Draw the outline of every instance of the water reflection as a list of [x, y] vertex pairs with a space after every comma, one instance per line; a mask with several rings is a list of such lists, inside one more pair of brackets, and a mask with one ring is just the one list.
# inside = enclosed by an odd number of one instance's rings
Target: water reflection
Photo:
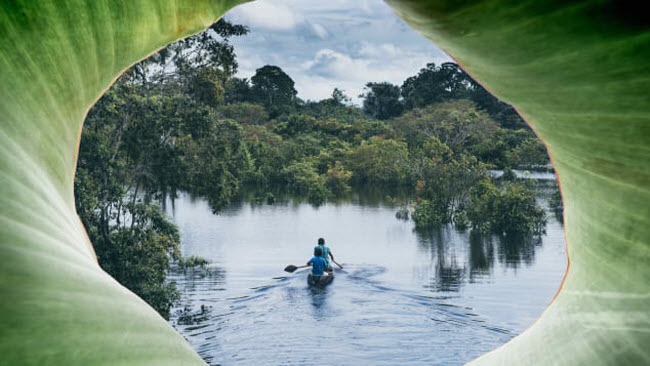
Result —
[[431, 291], [440, 292], [459, 291], [466, 273], [466, 266], [459, 264], [456, 251], [456, 247], [449, 227], [444, 226], [427, 230], [416, 230], [420, 244], [420, 248], [428, 254], [434, 267], [434, 270], [429, 283], [423, 286]]
[[535, 236], [515, 235], [513, 236], [502, 236], [498, 237], [499, 245], [498, 255], [501, 262], [505, 264], [506, 267], [517, 268], [523, 263], [530, 266], [534, 261], [536, 248], [540, 246], [542, 242], [540, 236]]
[[495, 256], [494, 255], [494, 246], [490, 236], [488, 237], [476, 231], [472, 231], [469, 236], [469, 244], [470, 248], [469, 253], [469, 260], [470, 268], [469, 281], [473, 283], [474, 282], [481, 278], [489, 276], [494, 265]]
[[331, 310], [328, 305], [327, 301], [328, 297], [328, 288], [319, 288], [311, 287], [307, 289], [311, 298], [312, 312], [314, 319], [318, 321], [327, 318], [331, 314]]
[[[455, 231], [450, 225], [427, 231], [414, 231], [412, 222], [395, 219], [399, 199], [367, 195], [354, 195], [350, 201], [331, 202], [319, 207], [278, 195], [273, 205], [241, 199], [215, 217], [206, 202], [182, 194], [175, 202], [176, 211], [170, 212], [181, 231], [183, 256], [203, 256], [213, 262], [205, 271], [171, 271], [169, 279], [177, 282], [182, 295], [181, 303], [172, 311], [171, 322], [209, 364], [323, 364], [313, 358], [314, 350], [335, 349], [325, 364], [461, 364], [505, 342], [531, 324], [554, 295], [563, 275], [566, 262], [561, 226], [552, 220], [542, 241]], [[346, 270], [339, 271], [333, 284], [322, 290], [307, 287], [305, 270], [290, 274], [281, 271], [289, 263], [302, 263], [310, 256], [314, 241], [323, 235]]]
[[[418, 239], [420, 250], [428, 256], [433, 267], [433, 271], [428, 283], [424, 287], [434, 292], [457, 292], [465, 282], [474, 283], [481, 282], [491, 276], [496, 258], [504, 267], [516, 269], [523, 264], [529, 266], [533, 264], [535, 259], [535, 250], [543, 243], [540, 235], [500, 235], [486, 234], [473, 230], [468, 232], [455, 230], [450, 224], [441, 227], [426, 229], [414, 229]], [[467, 250], [463, 250], [465, 246], [469, 246]]]

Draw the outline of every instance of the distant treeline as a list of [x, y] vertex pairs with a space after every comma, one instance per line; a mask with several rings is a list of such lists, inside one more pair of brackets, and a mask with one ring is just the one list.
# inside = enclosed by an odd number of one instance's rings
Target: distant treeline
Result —
[[298, 96], [292, 79], [279, 66], [263, 65], [250, 80], [235, 77], [238, 64], [229, 37], [245, 35], [249, 29], [220, 20], [207, 31], [172, 44], [126, 72], [90, 111], [84, 126], [75, 185], [77, 210], [91, 237], [102, 267], [165, 315], [177, 295], [174, 285], [164, 283], [170, 257], [178, 258], [178, 232], [153, 202], [185, 191], [205, 197], [217, 213], [247, 186], [269, 194], [280, 191], [306, 196], [314, 205], [359, 187], [371, 186], [388, 191], [398, 188], [412, 191], [413, 218], [419, 227], [448, 223], [483, 231], [537, 233], [543, 230], [544, 213], [536, 204], [531, 191], [515, 181], [494, 182], [487, 173], [490, 168], [545, 166], [549, 162], [544, 148], [511, 107], [494, 98], [453, 63], [429, 64], [399, 87], [385, 82], [367, 82], [362, 107], [354, 106], [342, 90], [334, 89], [330, 98], [318, 101], [303, 101]]

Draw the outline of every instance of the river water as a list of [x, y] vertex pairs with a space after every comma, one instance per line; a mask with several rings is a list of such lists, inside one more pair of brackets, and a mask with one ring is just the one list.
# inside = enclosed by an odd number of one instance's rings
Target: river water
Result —
[[[496, 237], [483, 237], [446, 227], [428, 232], [416, 232], [412, 222], [395, 219], [396, 207], [386, 203], [356, 198], [317, 207], [293, 199], [271, 205], [242, 202], [234, 203], [219, 215], [213, 215], [206, 201], [182, 195], [166, 209], [181, 231], [183, 256], [199, 255], [212, 261], [207, 269], [182, 272], [173, 269], [169, 277], [177, 283], [182, 295], [180, 303], [172, 311], [170, 322], [209, 364], [233, 365], [345, 365], [462, 364], [506, 342], [531, 325], [553, 298], [563, 278], [567, 261], [562, 227], [549, 212], [546, 234], [539, 240], [503, 240]], [[333, 284], [322, 290], [308, 288], [305, 269], [288, 274], [282, 270], [288, 264], [302, 265], [309, 260], [318, 237], [324, 237], [343, 270], [338, 270]]]

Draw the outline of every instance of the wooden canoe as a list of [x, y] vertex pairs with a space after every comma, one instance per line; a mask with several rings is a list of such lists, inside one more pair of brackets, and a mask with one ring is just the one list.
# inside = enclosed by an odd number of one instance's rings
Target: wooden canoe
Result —
[[328, 274], [321, 276], [312, 275], [311, 273], [308, 274], [307, 279], [308, 285], [316, 287], [324, 287], [332, 283], [334, 279], [334, 275], [333, 272]]

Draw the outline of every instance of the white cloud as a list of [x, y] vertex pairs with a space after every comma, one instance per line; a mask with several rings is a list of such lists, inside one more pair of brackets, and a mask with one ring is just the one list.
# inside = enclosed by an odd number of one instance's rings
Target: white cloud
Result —
[[323, 39], [327, 38], [329, 34], [323, 25], [322, 25], [318, 23], [310, 23], [313, 33], [321, 39]]
[[392, 43], [374, 44], [364, 41], [359, 51], [360, 55], [368, 57], [394, 57], [400, 54], [403, 54], [404, 52]]
[[288, 74], [296, 81], [296, 87], [301, 98], [315, 100], [325, 98], [329, 96], [334, 87], [346, 90], [348, 94], [355, 102], [359, 102], [358, 96], [362, 93], [364, 85], [368, 82], [378, 82], [387, 81], [399, 86], [408, 77], [418, 72], [426, 63], [434, 60], [429, 53], [409, 53], [401, 52], [392, 45], [383, 44], [375, 48], [377, 52], [365, 52], [365, 54], [378, 55], [374, 57], [356, 57], [326, 48], [317, 51], [312, 59], [302, 63], [298, 69], [287, 69]]
[[363, 71], [367, 68], [369, 61], [362, 59], [355, 59], [345, 54], [329, 49], [322, 49], [317, 51], [313, 59], [302, 64], [303, 69], [308, 72], [319, 75], [323, 77], [352, 77], [356, 79], [358, 75], [359, 71]]
[[249, 26], [254, 29], [277, 31], [288, 31], [295, 28], [304, 21], [303, 17], [293, 12], [288, 6], [272, 2], [264, 1], [245, 3], [228, 13], [229, 19], [237, 23], [241, 23]]
[[408, 77], [414, 75], [429, 62], [441, 63], [451, 60], [428, 40], [404, 24], [382, 0], [329, 0], [325, 1], [305, 0], [258, 0], [237, 8], [227, 16], [230, 21], [251, 26], [251, 33], [245, 36], [231, 38], [240, 64], [238, 75], [242, 77], [251, 77], [257, 68], [269, 64], [281, 67], [295, 82], [299, 97], [303, 99], [318, 100], [329, 97], [334, 87], [342, 88], [357, 104], [365, 83], [386, 81], [399, 85]]

